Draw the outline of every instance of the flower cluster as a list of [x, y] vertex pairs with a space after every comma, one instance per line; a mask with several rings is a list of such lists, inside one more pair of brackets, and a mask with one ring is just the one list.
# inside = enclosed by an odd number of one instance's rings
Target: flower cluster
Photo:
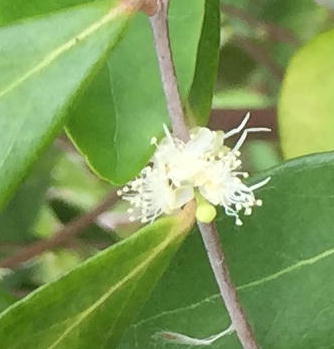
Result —
[[[157, 148], [148, 166], [143, 169], [138, 178], [130, 182], [117, 193], [131, 204], [129, 211], [131, 221], [139, 220], [143, 223], [152, 222], [159, 216], [163, 214], [172, 214], [198, 195], [202, 197], [213, 205], [223, 205], [226, 214], [234, 217], [237, 225], [243, 225], [238, 213], [243, 211], [245, 215], [250, 215], [254, 206], [262, 206], [262, 201], [255, 198], [253, 191], [265, 185], [270, 179], [270, 177], [252, 186], [248, 186], [241, 180], [248, 177], [248, 173], [240, 171], [241, 163], [239, 150], [246, 138], [248, 133], [262, 131], [271, 131], [267, 128], [245, 128], [249, 118], [248, 113], [242, 123], [236, 128], [226, 133], [219, 131], [213, 131], [203, 127], [198, 127], [191, 130], [190, 139], [187, 143], [172, 136], [166, 126], [164, 126], [166, 136], [159, 144], [156, 138], [152, 138], [152, 142]], [[232, 149], [225, 145], [225, 139], [241, 133], [240, 137]]]

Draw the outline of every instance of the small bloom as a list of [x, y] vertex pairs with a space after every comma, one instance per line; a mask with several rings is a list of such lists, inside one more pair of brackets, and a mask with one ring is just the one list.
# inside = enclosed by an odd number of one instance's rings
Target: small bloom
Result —
[[[184, 142], [172, 136], [166, 126], [164, 126], [166, 136], [159, 144], [155, 137], [151, 142], [157, 148], [151, 160], [150, 165], [144, 168], [138, 178], [129, 183], [118, 193], [131, 204], [129, 211], [131, 220], [139, 220], [144, 223], [153, 221], [162, 214], [172, 214], [178, 210], [197, 195], [200, 195], [213, 205], [219, 205], [223, 207], [227, 215], [234, 217], [237, 225], [241, 225], [240, 212], [250, 216], [254, 207], [262, 205], [262, 201], [255, 198], [254, 191], [267, 183], [270, 178], [248, 187], [242, 180], [248, 177], [248, 173], [241, 171], [240, 149], [249, 132], [271, 131], [267, 128], [245, 128], [250, 117], [248, 113], [240, 125], [226, 133], [219, 131], [213, 131], [203, 127], [198, 127], [191, 130], [191, 136], [189, 142]], [[234, 147], [230, 148], [225, 145], [225, 140], [240, 133], [241, 134]]]
[[152, 222], [158, 217], [163, 214], [172, 214], [192, 199], [193, 195], [193, 188], [190, 186], [174, 186], [168, 178], [164, 168], [160, 166], [152, 168], [148, 166], [142, 170], [140, 176], [121, 189], [118, 193], [125, 200], [129, 202], [131, 206], [128, 210], [131, 221], [139, 220], [141, 223]]

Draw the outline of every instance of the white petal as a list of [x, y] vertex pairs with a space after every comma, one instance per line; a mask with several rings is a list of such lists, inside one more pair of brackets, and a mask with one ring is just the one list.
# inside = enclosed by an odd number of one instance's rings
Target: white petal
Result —
[[178, 188], [175, 191], [175, 209], [180, 208], [190, 201], [194, 198], [194, 191], [193, 187], [189, 186], [186, 186]]

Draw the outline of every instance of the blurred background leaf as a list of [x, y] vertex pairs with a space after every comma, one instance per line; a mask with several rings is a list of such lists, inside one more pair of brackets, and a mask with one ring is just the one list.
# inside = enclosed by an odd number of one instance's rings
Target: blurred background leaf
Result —
[[34, 227], [42, 206], [46, 201], [46, 192], [51, 183], [51, 172], [56, 163], [58, 154], [56, 149], [53, 148], [46, 152], [43, 156], [35, 165], [33, 170], [15, 194], [5, 209], [0, 214], [0, 243], [19, 242], [20, 244], [36, 239], [34, 235]]
[[315, 1], [319, 4], [327, 7], [334, 10], [334, 1], [332, 0], [317, 0]]
[[290, 64], [283, 84], [279, 106], [279, 119], [282, 148], [285, 156], [289, 158], [311, 153], [333, 150], [334, 146], [334, 62], [333, 58], [334, 52], [334, 29], [318, 36], [301, 49], [294, 57]]

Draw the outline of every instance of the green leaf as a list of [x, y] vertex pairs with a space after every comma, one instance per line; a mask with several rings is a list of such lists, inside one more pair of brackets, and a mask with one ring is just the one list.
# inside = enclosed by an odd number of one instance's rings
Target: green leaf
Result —
[[51, 179], [51, 172], [58, 158], [58, 154], [56, 149], [52, 148], [37, 162], [29, 176], [28, 176], [5, 208], [0, 214], [0, 241], [5, 242], [17, 242], [30, 241], [36, 238], [34, 235], [34, 225], [38, 217], [41, 207], [45, 200], [46, 191], [50, 185]]
[[292, 60], [288, 69], [283, 86], [279, 106], [279, 122], [282, 145], [284, 155], [288, 158], [294, 157], [310, 153], [326, 151], [334, 149], [334, 101], [333, 97], [334, 83], [334, 62], [333, 58], [334, 52], [334, 29], [318, 36], [312, 41], [300, 50]]
[[27, 20], [5, 27], [0, 27], [0, 72], [1, 76], [0, 87], [0, 128], [4, 130], [0, 142], [0, 206], [4, 202], [32, 163], [60, 129], [65, 121], [66, 112], [67, 108], [80, 89], [84, 87], [87, 79], [91, 77], [101, 63], [111, 47], [115, 44], [127, 21], [130, 13], [126, 13], [117, 5], [117, 1], [97, 2], [72, 8], [48, 15]]
[[[2, 288], [0, 284], [0, 311], [4, 311], [4, 310], [16, 301], [16, 298], [8, 293], [4, 290]], [[1, 277], [0, 280], [1, 282]], [[1, 269], [0, 271], [1, 273]]]
[[255, 92], [240, 88], [241, 89], [228, 89], [220, 91], [215, 94], [213, 101], [213, 108], [220, 109], [243, 109], [247, 110], [254, 109], [261, 109], [266, 108], [272, 106], [273, 101], [268, 97]]
[[262, 140], [253, 140], [248, 142], [245, 146], [243, 150], [242, 158], [247, 164], [248, 169], [252, 172], [256, 173], [267, 169], [275, 166], [281, 163], [282, 161], [277, 145], [273, 142], [266, 141]]
[[[334, 341], [334, 306], [333, 302], [334, 280], [332, 273], [334, 262], [333, 209], [334, 205], [334, 153], [306, 157], [286, 163], [264, 174], [272, 176], [270, 183], [256, 194], [264, 203], [262, 208], [257, 208], [251, 217], [244, 217], [244, 225], [240, 227], [235, 226], [233, 220], [222, 213], [218, 224], [231, 273], [231, 277], [238, 288], [239, 295], [262, 348], [279, 349], [309, 349], [332, 348]], [[136, 322], [124, 336], [120, 349], [146, 349], [161, 348], [166, 345], [160, 339], [154, 339], [153, 335], [163, 330], [177, 332], [198, 338], [204, 338], [220, 332], [230, 325], [230, 321], [219, 295], [199, 233], [195, 231], [185, 243]], [[242, 348], [234, 334], [221, 339], [209, 348]], [[183, 349], [184, 345], [168, 344], [169, 349]]]
[[[325, 11], [318, 6], [314, 0], [293, 1], [287, 0], [279, 0], [281, 1], [267, 2], [262, 6], [258, 6], [259, 12], [259, 16], [265, 23], [273, 23], [291, 30], [296, 36], [305, 40], [309, 39], [319, 31], [321, 25], [321, 21], [325, 20], [326, 15]], [[306, 21], [308, 25], [305, 26]], [[283, 46], [279, 49], [282, 50]]]
[[[205, 2], [205, 13], [203, 21], [201, 37], [198, 45], [196, 69], [191, 89], [189, 95], [189, 112], [193, 115], [195, 124], [200, 124], [205, 126], [207, 124], [209, 115], [211, 111], [213, 92], [216, 83], [219, 60], [220, 36], [220, 4], [219, 0], [210, 0]], [[184, 38], [185, 43], [188, 38]]]
[[20, 19], [45, 14], [49, 12], [53, 12], [64, 8], [73, 6], [78, 5], [92, 1], [93, 0], [43, 0], [45, 1], [35, 0], [26, 1], [24, 0], [0, 0], [0, 26], [16, 21]]
[[[124, 38], [113, 52], [104, 69], [92, 84], [87, 92], [73, 109], [73, 116], [68, 125], [69, 134], [74, 142], [87, 159], [91, 166], [100, 176], [118, 184], [124, 183], [137, 174], [149, 159], [154, 149], [150, 144], [151, 137], [161, 135], [163, 123], [169, 123], [166, 106], [149, 20], [145, 14], [138, 14], [130, 26]], [[207, 120], [216, 71], [219, 42], [219, 18], [217, 0], [172, 0], [169, 15], [172, 47], [183, 100], [191, 93], [191, 106], [195, 115], [202, 124]]]
[[126, 240], [121, 242], [90, 259], [74, 270], [57, 281], [41, 288], [6, 311], [0, 317], [0, 340], [2, 347], [8, 349], [22, 347], [29, 349], [42, 348], [53, 349], [70, 349], [114, 348], [133, 317], [147, 298], [151, 291], [185, 236], [188, 227], [181, 216], [164, 218], [142, 229]]

